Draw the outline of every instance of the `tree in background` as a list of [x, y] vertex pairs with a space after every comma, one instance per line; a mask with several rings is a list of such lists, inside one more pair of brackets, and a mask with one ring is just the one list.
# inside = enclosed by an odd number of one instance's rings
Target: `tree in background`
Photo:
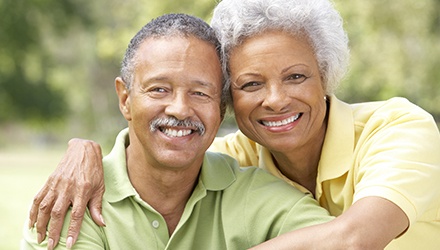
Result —
[[71, 0], [65, 1], [48, 0], [44, 1], [4, 0], [0, 3], [0, 14], [1, 18], [0, 35], [0, 124], [12, 120], [18, 122], [27, 122], [39, 120], [50, 121], [66, 117], [68, 107], [64, 97], [65, 89], [54, 86], [50, 81], [53, 66], [58, 64], [44, 43], [46, 36], [62, 36], [69, 32], [69, 28], [75, 25], [79, 25], [84, 28], [93, 24], [93, 20], [88, 14], [83, 3]]
[[[209, 22], [216, 0], [143, 0], [93, 0], [2, 0], [0, 4], [0, 101], [0, 128], [12, 124], [27, 124], [27, 128], [39, 128], [35, 134], [43, 132], [55, 136], [63, 142], [72, 137], [86, 137], [102, 143], [111, 143], [112, 135], [127, 124], [119, 113], [113, 85], [114, 79], [119, 73], [119, 66], [129, 40], [138, 29], [154, 17], [169, 12], [181, 12], [199, 16]], [[434, 114], [440, 120], [440, 14], [440, 0], [427, 0], [421, 1], [405, 0], [386, 2], [377, 0], [365, 1], [355, 1], [335, 0], [336, 7], [343, 16], [350, 40], [351, 56], [350, 70], [337, 94], [341, 99], [351, 102], [379, 100], [397, 96], [404, 96]], [[0, 146], [10, 140], [11, 133], [4, 129], [0, 130]], [[226, 124], [234, 122], [229, 119]]]
[[343, 16], [345, 21], [345, 27], [349, 35], [351, 52], [351, 61], [349, 73], [343, 84], [339, 96], [350, 102], [380, 100], [396, 96], [402, 96], [407, 98], [426, 109], [433, 114], [438, 122], [440, 121], [440, 0], [411, 1], [413, 0], [391, 1], [386, 2], [377, 0], [365, 1], [346, 1], [338, 0], [336, 6]]

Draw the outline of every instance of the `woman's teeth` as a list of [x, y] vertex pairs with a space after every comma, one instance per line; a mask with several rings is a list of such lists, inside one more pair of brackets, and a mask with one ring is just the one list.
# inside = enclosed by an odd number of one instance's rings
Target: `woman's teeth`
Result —
[[262, 123], [264, 126], [275, 127], [282, 126], [286, 125], [295, 121], [299, 118], [300, 114], [299, 112], [297, 115], [293, 116], [283, 120], [279, 121], [263, 121], [262, 119]]

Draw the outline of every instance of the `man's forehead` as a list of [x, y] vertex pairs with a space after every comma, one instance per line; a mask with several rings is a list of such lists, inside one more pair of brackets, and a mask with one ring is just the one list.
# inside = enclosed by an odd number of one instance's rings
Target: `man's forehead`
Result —
[[171, 37], [157, 37], [146, 39], [140, 46], [137, 52], [136, 59], [136, 73], [141, 73], [138, 77], [152, 79], [161, 79], [173, 77], [176, 80], [176, 74], [182, 78], [191, 79], [190, 82], [197, 82], [203, 86], [214, 86], [221, 85], [222, 78], [220, 61], [216, 52], [216, 48], [211, 44], [203, 40], [194, 37], [176, 36]]
[[190, 36], [178, 36], [174, 35], [174, 36], [149, 37], [142, 42], [141, 43], [135, 53], [135, 60], [140, 59], [143, 57], [155, 56], [149, 59], [155, 59], [155, 57], [163, 57], [171, 53], [177, 53], [182, 55], [189, 54], [197, 54], [201, 57], [206, 56], [210, 56], [210, 60], [214, 62], [218, 61], [220, 64], [220, 59], [216, 48], [214, 44], [208, 42], [196, 37]]

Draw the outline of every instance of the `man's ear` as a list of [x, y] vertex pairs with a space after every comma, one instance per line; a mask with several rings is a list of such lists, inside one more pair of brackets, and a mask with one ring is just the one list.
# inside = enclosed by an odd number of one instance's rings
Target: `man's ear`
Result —
[[126, 86], [126, 83], [123, 81], [121, 77], [117, 77], [115, 80], [115, 86], [119, 101], [119, 107], [121, 112], [127, 121], [131, 121], [131, 120], [130, 99], [129, 91]]

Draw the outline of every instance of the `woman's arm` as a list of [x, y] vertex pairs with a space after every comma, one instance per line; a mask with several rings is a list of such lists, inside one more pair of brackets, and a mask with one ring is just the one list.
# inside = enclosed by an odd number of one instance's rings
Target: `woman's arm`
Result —
[[254, 247], [255, 250], [260, 249], [383, 249], [395, 238], [404, 232], [409, 227], [409, 222], [405, 213], [395, 204], [385, 199], [378, 197], [366, 197], [356, 202], [344, 213], [332, 221], [323, 224], [305, 228], [287, 233]]
[[[81, 231], [79, 232], [78, 239], [75, 245], [75, 249], [91, 249], [96, 250], [105, 249], [107, 242], [104, 231], [100, 229], [100, 227], [94, 223], [92, 219], [89, 211], [87, 211], [82, 222]], [[45, 249], [50, 250], [54, 249], [54, 245], [49, 241], [50, 239], [43, 240], [41, 243], [37, 242], [37, 232], [35, 227], [30, 229], [23, 229], [23, 237], [20, 243], [20, 250], [35, 249]], [[70, 249], [73, 247], [69, 243], [66, 237], [68, 230], [69, 219], [71, 216], [71, 209], [69, 209], [64, 220], [64, 226], [62, 227], [60, 239], [56, 249], [58, 250], [63, 249]]]
[[43, 187], [35, 197], [31, 208], [29, 218], [30, 220], [29, 227], [36, 226], [39, 244], [45, 239], [47, 226], [50, 218], [51, 222], [48, 232], [49, 242], [53, 242], [53, 246], [57, 246], [65, 215], [71, 205], [72, 211], [68, 233], [68, 236], [74, 243], [78, 236], [85, 211], [88, 205], [93, 221], [100, 226], [105, 226], [101, 213], [102, 203], [102, 198], [104, 191], [104, 182], [102, 162], [102, 154], [100, 146], [93, 141], [80, 139], [73, 139], [69, 141], [66, 153], [54, 172], [52, 173]]

